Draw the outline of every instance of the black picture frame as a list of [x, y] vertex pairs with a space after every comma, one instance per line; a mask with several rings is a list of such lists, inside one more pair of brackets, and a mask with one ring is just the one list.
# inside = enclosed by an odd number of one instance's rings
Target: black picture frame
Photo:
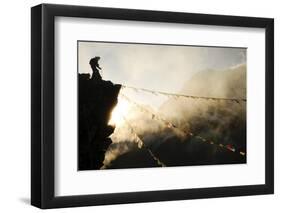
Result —
[[[233, 16], [215, 15], [157, 11], [122, 9], [95, 7], [42, 4], [31, 8], [31, 130], [31, 204], [42, 209], [51, 208], [70, 207], [113, 204], [144, 202], [162, 201], [203, 198], [210, 198], [267, 194], [272, 194], [274, 191], [274, 20], [269, 18], [264, 18]], [[235, 186], [231, 186], [207, 188], [154, 191], [121, 193], [65, 196], [56, 197], [54, 193], [55, 186], [54, 153], [55, 110], [54, 105], [55, 101], [54, 74], [55, 47], [54, 40], [54, 21], [57, 16], [69, 17], [92, 18], [154, 22], [191, 24], [244, 27], [257, 28], [264, 28], [266, 36], [265, 61], [266, 108], [265, 165], [265, 184], [257, 185]]]

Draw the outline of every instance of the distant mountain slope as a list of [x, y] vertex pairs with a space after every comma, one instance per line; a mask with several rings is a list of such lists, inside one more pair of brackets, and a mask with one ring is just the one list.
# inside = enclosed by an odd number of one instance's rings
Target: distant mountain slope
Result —
[[[160, 107], [159, 112], [166, 116], [172, 121], [182, 128], [188, 131], [191, 131], [197, 134], [201, 134], [207, 137], [221, 141], [224, 143], [230, 143], [242, 148], [242, 149], [246, 149], [246, 103], [242, 102], [238, 103], [229, 101], [216, 101], [200, 99], [188, 99], [184, 98], [176, 99], [171, 98]], [[246, 65], [240, 65], [226, 70], [218, 71], [213, 70], [201, 72], [197, 74], [187, 81], [179, 93], [197, 96], [233, 98], [246, 98]]]
[[233, 97], [242, 98], [246, 98], [246, 66], [247, 65], [243, 64], [238, 66], [224, 70], [212, 70], [199, 72], [184, 84], [180, 93], [196, 95], [201, 96], [220, 97], [235, 98]]

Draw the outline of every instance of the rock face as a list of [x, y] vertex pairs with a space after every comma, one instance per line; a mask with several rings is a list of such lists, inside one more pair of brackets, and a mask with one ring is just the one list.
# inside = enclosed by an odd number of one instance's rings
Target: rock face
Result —
[[90, 79], [90, 74], [79, 74], [79, 94], [78, 101], [79, 113], [78, 140], [78, 170], [89, 170], [100, 169], [103, 165], [106, 150], [112, 142], [109, 136], [114, 132], [114, 126], [108, 125], [112, 111], [117, 103], [117, 99], [121, 86], [122, 85], [115, 85], [109, 81]]

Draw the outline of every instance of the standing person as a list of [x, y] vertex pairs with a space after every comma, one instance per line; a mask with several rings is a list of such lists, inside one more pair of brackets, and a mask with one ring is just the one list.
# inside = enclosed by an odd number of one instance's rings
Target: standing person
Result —
[[100, 58], [101, 57], [97, 56], [93, 58], [92, 58], [89, 63], [91, 67], [93, 72], [92, 71], [92, 75], [91, 79], [94, 80], [102, 80], [102, 78], [99, 72], [99, 70], [103, 69], [99, 66], [98, 60], [99, 62]]

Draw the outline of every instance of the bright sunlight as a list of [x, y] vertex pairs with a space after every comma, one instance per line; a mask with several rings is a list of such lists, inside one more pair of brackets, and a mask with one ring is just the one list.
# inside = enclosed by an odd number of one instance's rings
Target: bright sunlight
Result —
[[123, 124], [124, 122], [124, 118], [122, 117], [127, 116], [128, 112], [129, 114], [129, 109], [130, 107], [127, 101], [122, 98], [118, 97], [118, 102], [114, 109], [113, 109], [109, 123], [111, 125], [119, 126]]

